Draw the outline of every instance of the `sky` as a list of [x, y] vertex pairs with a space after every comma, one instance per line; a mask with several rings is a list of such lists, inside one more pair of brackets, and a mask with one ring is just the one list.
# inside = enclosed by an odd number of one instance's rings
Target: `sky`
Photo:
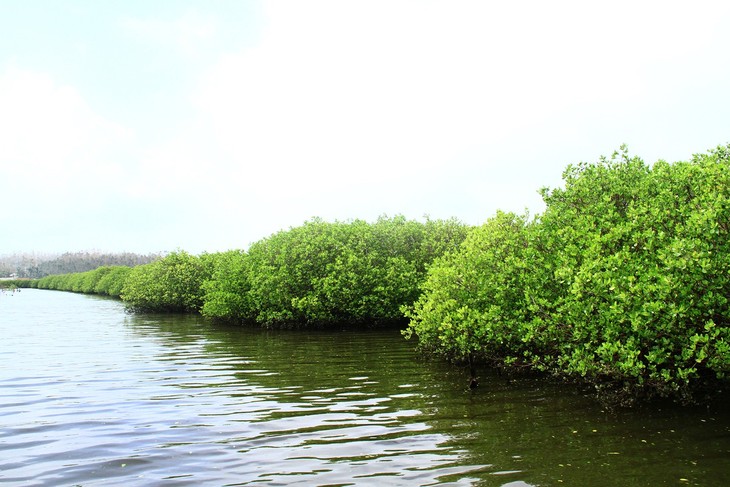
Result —
[[317, 216], [329, 221], [401, 215], [414, 219], [454, 217], [470, 225], [480, 225], [499, 210], [539, 214], [544, 208], [538, 189], [560, 186], [567, 164], [596, 161], [624, 144], [645, 162], [686, 160], [730, 140], [730, 1], [613, 1], [313, 0], [302, 1], [184, 0], [0, 0], [0, 254], [84, 251], [151, 253], [181, 250], [196, 253], [248, 248], [249, 244]]

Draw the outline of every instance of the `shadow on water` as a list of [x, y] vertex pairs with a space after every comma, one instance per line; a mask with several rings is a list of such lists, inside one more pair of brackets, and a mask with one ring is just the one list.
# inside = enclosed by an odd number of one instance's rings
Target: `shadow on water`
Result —
[[[378, 467], [368, 464], [376, 475], [396, 475], [382, 465], [408, 453], [414, 460], [398, 468], [433, 471], [434, 475], [401, 479], [492, 486], [604, 485], [727, 485], [730, 481], [730, 421], [726, 401], [707, 407], [681, 407], [668, 404], [623, 411], [605, 412], [596, 401], [573, 388], [530, 377], [511, 380], [484, 372], [479, 389], [468, 390], [465, 370], [419, 359], [397, 330], [339, 331], [263, 330], [203, 323], [199, 318], [187, 316], [131, 316], [127, 324], [138, 333], [152, 335], [164, 342], [165, 360], [174, 360], [180, 349], [197, 343], [206, 353], [224, 360], [227, 380], [239, 385], [225, 393], [257, 398], [261, 406], [248, 422], [263, 424], [264, 434], [250, 448], [275, 445], [297, 450], [305, 457], [325, 460], [320, 467], [327, 468], [328, 462], [356, 464], [377, 458]], [[284, 434], [298, 437], [277, 444]]]

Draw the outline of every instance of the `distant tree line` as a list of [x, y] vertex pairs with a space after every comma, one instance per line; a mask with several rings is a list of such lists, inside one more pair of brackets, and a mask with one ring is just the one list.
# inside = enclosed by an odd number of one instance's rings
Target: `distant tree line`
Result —
[[35, 279], [50, 275], [84, 272], [104, 266], [123, 266], [132, 267], [149, 263], [161, 257], [159, 254], [149, 254], [143, 255], [132, 253], [104, 253], [84, 252], [64, 253], [60, 255], [17, 254], [0, 257], [0, 277], [30, 278]]

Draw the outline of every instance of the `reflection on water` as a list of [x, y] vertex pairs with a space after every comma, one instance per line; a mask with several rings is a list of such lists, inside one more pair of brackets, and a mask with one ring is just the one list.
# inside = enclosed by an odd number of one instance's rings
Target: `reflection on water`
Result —
[[0, 298], [0, 455], [0, 482], [15, 485], [464, 485], [504, 486], [571, 485], [724, 485], [730, 482], [730, 414], [722, 407], [608, 413], [572, 389], [547, 385], [540, 381], [483, 377], [479, 389], [469, 391], [464, 371], [419, 360], [397, 331], [343, 332], [266, 331], [206, 324], [197, 316], [127, 315], [117, 301], [57, 292], [30, 290]]

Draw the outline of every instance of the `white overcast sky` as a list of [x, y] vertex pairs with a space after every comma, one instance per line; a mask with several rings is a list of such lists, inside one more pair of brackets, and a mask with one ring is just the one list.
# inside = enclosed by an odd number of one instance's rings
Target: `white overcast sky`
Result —
[[15, 252], [56, 252], [86, 250], [152, 252], [182, 249], [195, 253], [239, 248], [317, 215], [327, 220], [374, 219], [383, 214], [456, 219], [478, 225], [499, 210], [542, 212], [539, 187], [561, 185], [561, 173], [570, 162], [593, 161], [627, 143], [631, 152], [649, 162], [684, 160], [730, 140], [730, 1], [497, 1], [305, 0], [261, 2], [236, 0], [0, 0], [0, 255]]

